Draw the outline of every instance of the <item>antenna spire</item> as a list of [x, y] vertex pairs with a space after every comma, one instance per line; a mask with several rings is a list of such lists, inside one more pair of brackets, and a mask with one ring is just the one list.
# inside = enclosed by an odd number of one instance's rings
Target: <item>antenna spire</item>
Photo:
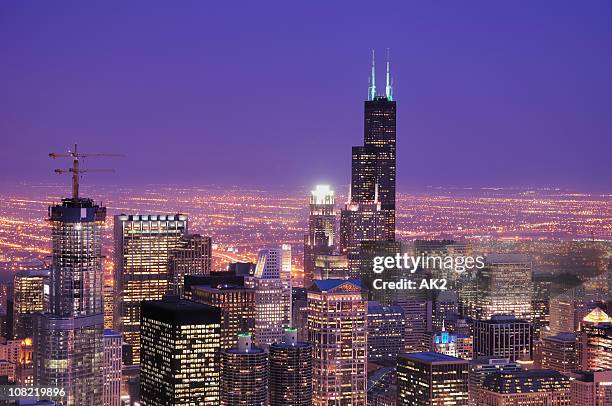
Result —
[[391, 82], [390, 75], [390, 63], [389, 52], [389, 48], [387, 48], [386, 70], [386, 89], [385, 94], [386, 92], [386, 98], [390, 101], [394, 100], [393, 99]]
[[369, 91], [368, 100], [370, 101], [374, 100], [374, 99], [376, 95], [375, 74], [375, 52], [373, 48], [372, 50], [372, 62], [371, 75]]

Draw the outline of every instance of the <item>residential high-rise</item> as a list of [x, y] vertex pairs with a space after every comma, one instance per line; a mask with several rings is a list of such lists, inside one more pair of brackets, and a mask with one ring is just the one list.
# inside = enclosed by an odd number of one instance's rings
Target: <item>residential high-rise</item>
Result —
[[308, 327], [309, 341], [313, 346], [313, 406], [347, 405], [356, 406], [366, 406], [367, 356], [367, 304], [362, 295], [362, 289], [359, 280], [329, 280], [314, 281], [308, 293]]
[[245, 284], [255, 291], [255, 317], [254, 340], [260, 346], [266, 346], [282, 340], [285, 328], [291, 326], [291, 246], [284, 245], [280, 248], [260, 250], [255, 273], [252, 277], [246, 277]]
[[418, 352], [399, 355], [397, 365], [397, 406], [468, 405], [468, 361], [466, 360], [434, 352]]
[[578, 372], [570, 374], [571, 382], [571, 406], [607, 406], [612, 405], [612, 370], [607, 371], [591, 372]]
[[190, 299], [197, 302], [207, 304], [219, 308], [221, 312], [221, 349], [232, 348], [236, 346], [239, 334], [253, 331], [255, 324], [255, 290], [247, 287], [224, 283], [211, 286], [207, 285], [194, 285], [190, 287]]
[[511, 314], [521, 319], [532, 320], [533, 314], [532, 303], [533, 291], [531, 261], [523, 255], [513, 254], [491, 254], [486, 257], [485, 267], [479, 271], [478, 284], [477, 315], [481, 319], [488, 319], [497, 314]]
[[271, 344], [269, 351], [269, 406], [312, 406], [312, 347], [310, 343], [297, 341], [297, 329], [286, 329], [283, 342]]
[[176, 295], [183, 296], [184, 280], [185, 275], [209, 275], [212, 269], [212, 239], [198, 234], [185, 234], [179, 241], [178, 246], [170, 251], [169, 266], [171, 289]]
[[268, 356], [264, 350], [260, 348], [252, 346], [252, 336], [249, 334], [241, 334], [238, 339], [238, 343], [236, 348], [226, 349], [221, 352], [221, 406], [233, 406], [237, 405], [246, 406], [259, 406], [267, 404], [268, 375]]
[[405, 345], [406, 323], [404, 312], [401, 306], [394, 305], [385, 306], [377, 302], [370, 301], [367, 306], [368, 312], [367, 317], [368, 321], [367, 326], [368, 334], [367, 338], [368, 348], [368, 359], [371, 361], [395, 361], [398, 355], [403, 353]]
[[580, 369], [587, 371], [593, 371], [612, 370], [612, 321], [605, 312], [598, 307], [582, 320], [577, 336], [578, 348], [578, 358]]
[[529, 361], [533, 359], [533, 332], [531, 323], [525, 320], [516, 319], [514, 316], [496, 315], [490, 320], [476, 320], [474, 323], [474, 356], [493, 356], [501, 358], [508, 358], [514, 361]]
[[478, 394], [477, 405], [497, 406], [520, 405], [573, 406], [571, 402], [570, 379], [557, 371], [547, 370], [531, 370], [527, 371], [497, 372], [486, 377]]
[[35, 314], [46, 311], [49, 292], [49, 280], [50, 272], [46, 268], [45, 270], [26, 270], [16, 273], [14, 277], [13, 290], [13, 337], [18, 339], [33, 338]]
[[115, 243], [114, 282], [116, 301], [114, 320], [115, 330], [122, 333], [126, 342], [132, 346], [134, 364], [140, 364], [140, 302], [146, 300], [159, 300], [171, 291], [171, 279], [169, 269], [169, 259], [172, 252], [181, 246], [181, 239], [187, 232], [188, 220], [186, 216], [180, 214], [172, 215], [155, 214], [149, 215], [129, 215], [122, 214], [114, 216], [114, 239]]
[[557, 335], [543, 338], [540, 345], [538, 360], [539, 367], [543, 369], [550, 369], [565, 373], [574, 371], [578, 368], [576, 333], [562, 333]]
[[141, 355], [141, 406], [163, 405], [218, 405], [220, 398], [220, 368], [218, 354], [220, 347], [220, 329], [221, 315], [218, 308], [175, 297], [167, 297], [159, 301], [142, 301], [142, 311], [141, 334], [142, 338]]
[[477, 357], [469, 362], [469, 406], [477, 406], [477, 402], [479, 397], [479, 392], [485, 379], [490, 375], [499, 372], [521, 371], [523, 369], [515, 362], [511, 361], [508, 359], [492, 357]]
[[78, 177], [72, 198], [63, 199], [62, 203], [48, 208], [52, 234], [52, 261], [49, 280], [50, 291], [48, 312], [38, 316], [34, 334], [34, 373], [36, 385], [47, 387], [63, 387], [67, 392], [61, 403], [68, 406], [100, 405], [102, 401], [103, 321], [102, 271], [102, 230], [106, 216], [106, 208], [97, 205], [90, 199], [78, 198]]
[[334, 249], [335, 225], [336, 220], [334, 191], [330, 189], [329, 185], [317, 185], [315, 189], [311, 192], [310, 201], [310, 211], [308, 223], [308, 232], [304, 238], [304, 287], [309, 287], [314, 278], [315, 264], [317, 255], [331, 255]]
[[121, 391], [122, 369], [122, 337], [120, 333], [106, 329], [103, 334], [104, 353], [103, 354], [103, 406], [121, 406]]

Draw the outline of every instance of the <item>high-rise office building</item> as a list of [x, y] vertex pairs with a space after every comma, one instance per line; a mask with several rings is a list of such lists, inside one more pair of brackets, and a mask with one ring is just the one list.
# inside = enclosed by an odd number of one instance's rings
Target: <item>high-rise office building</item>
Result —
[[499, 372], [521, 371], [522, 369], [517, 363], [508, 359], [492, 357], [477, 357], [469, 362], [469, 406], [477, 406], [477, 402], [479, 397], [479, 391], [485, 379], [490, 375]]
[[238, 339], [237, 347], [221, 351], [221, 400], [220, 404], [223, 406], [233, 406], [237, 405], [246, 406], [259, 406], [267, 404], [268, 374], [268, 356], [264, 350], [252, 345], [252, 336], [249, 334], [241, 334]]
[[368, 304], [367, 324], [368, 334], [367, 338], [368, 346], [368, 359], [371, 361], [395, 361], [398, 355], [403, 353], [405, 345], [406, 323], [404, 312], [401, 306], [394, 305], [383, 306], [378, 302], [369, 301]]
[[330, 255], [317, 255], [315, 258], [315, 263], [313, 275], [313, 279], [321, 280], [322, 279], [349, 279], [349, 268], [347, 255], [341, 254], [332, 254]]
[[267, 346], [275, 342], [281, 342], [285, 328], [291, 326], [291, 246], [284, 245], [280, 248], [260, 250], [254, 276], [245, 278], [246, 285], [255, 291], [255, 326], [254, 330], [255, 342], [260, 346]]
[[593, 371], [612, 370], [612, 321], [603, 310], [596, 308], [582, 320], [577, 336], [578, 348], [578, 358], [580, 369], [587, 371]]
[[607, 371], [591, 372], [578, 372], [570, 374], [571, 382], [571, 406], [607, 406], [612, 405], [612, 370]]
[[121, 391], [122, 369], [122, 344], [123, 340], [120, 333], [106, 329], [103, 334], [103, 342], [104, 348], [103, 359], [103, 406], [121, 406]]
[[526, 256], [515, 254], [491, 254], [486, 257], [485, 268], [479, 270], [478, 285], [477, 314], [479, 319], [488, 319], [497, 314], [511, 314], [521, 319], [532, 320], [533, 315], [532, 304], [533, 291], [531, 262]]
[[516, 405], [571, 406], [570, 379], [557, 371], [547, 370], [528, 370], [530, 371], [498, 372], [486, 377], [478, 394], [477, 405], [497, 406]]
[[550, 298], [549, 334], [554, 335], [566, 332], [573, 332], [578, 330], [582, 320], [597, 307], [597, 303], [587, 298], [587, 293], [583, 286], [578, 286], [555, 294]]
[[446, 405], [468, 405], [468, 361], [466, 360], [434, 352], [418, 352], [399, 355], [397, 365], [397, 406], [423, 406]]
[[141, 353], [141, 402], [142, 406], [165, 405], [218, 405], [220, 398], [220, 368], [218, 354], [220, 347], [220, 329], [221, 315], [218, 308], [171, 296], [159, 301], [142, 301], [142, 314], [141, 331], [142, 340]]
[[298, 341], [308, 341], [308, 312], [307, 289], [303, 288], [294, 288], [292, 290], [292, 327], [297, 329], [298, 333], [297, 337]]
[[113, 319], [114, 315], [115, 300], [115, 296], [114, 287], [110, 284], [104, 284], [103, 289], [103, 295], [104, 317], [104, 325], [105, 329], [112, 330], [114, 323]]
[[146, 300], [158, 300], [171, 291], [171, 282], [169, 268], [169, 259], [172, 251], [181, 246], [181, 239], [187, 232], [188, 220], [186, 216], [180, 214], [172, 215], [155, 214], [151, 215], [129, 215], [121, 214], [114, 217], [115, 260], [114, 265], [114, 285], [116, 300], [114, 319], [114, 329], [122, 333], [126, 342], [132, 346], [134, 363], [138, 364], [140, 360], [140, 302]]
[[170, 251], [169, 266], [171, 289], [177, 295], [182, 296], [183, 292], [185, 275], [209, 275], [212, 269], [212, 239], [198, 234], [185, 234], [179, 241], [178, 246]]
[[222, 283], [214, 285], [193, 285], [190, 289], [190, 299], [197, 302], [207, 304], [219, 308], [221, 312], [221, 349], [233, 348], [237, 345], [238, 334], [252, 332], [255, 326], [255, 290], [247, 287], [230, 284]]
[[309, 209], [308, 232], [304, 238], [304, 287], [309, 287], [314, 278], [315, 264], [317, 255], [331, 255], [334, 249], [335, 227], [336, 218], [335, 209], [335, 200], [334, 191], [327, 185], [317, 185], [315, 189], [311, 192]]
[[474, 356], [493, 356], [501, 358], [508, 358], [512, 360], [529, 361], [533, 359], [533, 333], [531, 323], [525, 320], [516, 319], [514, 316], [496, 315], [490, 320], [476, 320], [474, 323]]
[[283, 342], [271, 344], [269, 351], [269, 406], [312, 406], [312, 347], [310, 343], [297, 341], [297, 329], [286, 329]]
[[367, 304], [362, 295], [362, 289], [359, 280], [315, 280], [308, 293], [308, 325], [309, 341], [313, 346], [313, 406], [347, 405], [366, 406], [367, 357]]
[[542, 339], [538, 353], [537, 362], [538, 366], [543, 369], [550, 369], [565, 373], [574, 371], [578, 368], [576, 333], [562, 333], [554, 336], [549, 336]]
[[65, 388], [66, 394], [62, 401], [63, 405], [100, 405], [102, 401], [103, 321], [102, 271], [102, 230], [106, 216], [106, 208], [97, 205], [90, 199], [78, 198], [78, 181], [72, 198], [63, 199], [62, 203], [49, 208], [52, 237], [52, 261], [49, 279], [50, 292], [48, 313], [41, 314], [37, 319], [34, 336], [35, 360], [34, 367], [35, 383], [40, 386]]
[[26, 270], [15, 273], [13, 287], [13, 337], [18, 339], [33, 338], [35, 314], [46, 311], [49, 292], [49, 278], [50, 274], [49, 270]]

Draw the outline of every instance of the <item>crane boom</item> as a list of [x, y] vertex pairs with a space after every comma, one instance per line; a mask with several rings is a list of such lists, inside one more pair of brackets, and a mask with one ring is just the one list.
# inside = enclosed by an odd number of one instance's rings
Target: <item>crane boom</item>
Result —
[[114, 172], [114, 169], [81, 169], [79, 159], [89, 157], [122, 157], [122, 154], [98, 153], [78, 153], [77, 144], [74, 145], [74, 150], [67, 153], [49, 153], [49, 157], [54, 159], [59, 158], [72, 158], [72, 167], [67, 169], [54, 169], [57, 174], [72, 173], [72, 198], [76, 201], [78, 201], [79, 191], [79, 176], [84, 173], [89, 172]]

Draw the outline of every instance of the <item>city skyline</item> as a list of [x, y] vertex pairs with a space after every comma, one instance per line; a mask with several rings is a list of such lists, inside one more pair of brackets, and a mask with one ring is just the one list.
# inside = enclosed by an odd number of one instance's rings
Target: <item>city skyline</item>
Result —
[[[0, 169], [10, 181], [52, 181], [51, 164], [40, 159], [49, 151], [78, 142], [82, 149], [123, 153], [128, 157], [111, 162], [118, 174], [91, 176], [93, 182], [135, 184], [145, 182], [173, 183], [180, 173], [181, 181], [188, 184], [309, 185], [328, 182], [338, 190], [350, 181], [345, 169], [351, 155], [345, 145], [358, 145], [363, 129], [357, 117], [367, 96], [371, 49], [377, 49], [378, 91], [383, 94], [385, 51], [389, 47], [395, 99], [398, 103], [398, 190], [411, 190], [429, 185], [454, 186], [557, 187], [609, 193], [612, 165], [606, 155], [612, 141], [607, 135], [612, 127], [605, 107], [612, 83], [607, 74], [612, 66], [612, 57], [605, 51], [612, 41], [606, 17], [611, 5], [598, 1], [581, 6], [555, 2], [553, 14], [541, 3], [526, 17], [522, 5], [395, 5], [391, 11], [357, 5], [347, 14], [340, 5], [319, 13], [315, 4], [296, 11], [272, 7], [227, 9], [194, 3], [184, 8], [151, 7], [144, 14], [136, 4], [123, 6], [119, 15], [110, 7], [92, 8], [75, 4], [63, 7], [2, 5], [0, 45], [11, 62], [0, 67], [0, 80], [6, 91], [1, 96], [0, 129], [7, 146], [0, 153]], [[95, 34], [107, 25], [115, 28], [102, 37]], [[148, 156], [157, 156], [165, 165], [156, 165]], [[324, 41], [334, 33], [334, 41]]]

